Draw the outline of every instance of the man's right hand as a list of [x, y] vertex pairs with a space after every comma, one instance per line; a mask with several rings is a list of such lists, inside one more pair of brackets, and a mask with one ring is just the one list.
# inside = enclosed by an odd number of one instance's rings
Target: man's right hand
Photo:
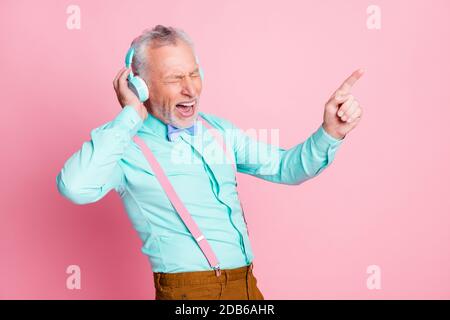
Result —
[[123, 67], [117, 74], [113, 82], [114, 89], [115, 89], [118, 100], [122, 108], [127, 105], [128, 105], [134, 108], [142, 119], [145, 120], [148, 116], [148, 112], [146, 108], [140, 100], [128, 86], [127, 78], [132, 68]]

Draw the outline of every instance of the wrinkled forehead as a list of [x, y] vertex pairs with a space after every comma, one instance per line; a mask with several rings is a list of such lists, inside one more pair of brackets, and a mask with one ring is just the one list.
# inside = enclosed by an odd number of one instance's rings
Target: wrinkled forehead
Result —
[[149, 48], [148, 55], [149, 53], [149, 66], [151, 70], [151, 73], [158, 75], [160, 77], [165, 77], [174, 74], [184, 74], [192, 72], [197, 66], [197, 64], [194, 51], [190, 46], [182, 41], [177, 41], [177, 45], [166, 45], [154, 48]]

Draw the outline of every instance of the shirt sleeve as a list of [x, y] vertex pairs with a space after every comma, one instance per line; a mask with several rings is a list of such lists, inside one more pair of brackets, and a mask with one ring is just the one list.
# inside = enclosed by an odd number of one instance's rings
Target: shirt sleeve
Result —
[[141, 126], [143, 122], [142, 119], [132, 106], [125, 106], [119, 114], [111, 121], [91, 131], [91, 140], [83, 143], [80, 149], [73, 154], [66, 162], [56, 178], [57, 188], [60, 193], [75, 204], [86, 204], [96, 202], [106, 195], [113, 188], [117, 189], [123, 184], [124, 178], [124, 174], [119, 163], [126, 149], [131, 143], [133, 137]]
[[341, 139], [337, 139], [328, 134], [321, 125], [307, 140], [287, 150], [273, 145], [261, 142], [243, 132], [241, 129], [234, 127], [235, 136], [233, 144], [238, 172], [249, 174], [262, 179], [277, 183], [294, 185], [299, 184], [318, 175], [333, 161], [337, 150], [345, 138]]

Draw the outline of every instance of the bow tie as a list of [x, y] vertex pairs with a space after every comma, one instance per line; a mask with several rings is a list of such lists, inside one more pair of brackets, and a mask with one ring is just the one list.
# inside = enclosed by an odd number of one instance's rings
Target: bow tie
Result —
[[169, 124], [167, 125], [168, 131], [168, 139], [173, 142], [174, 141], [177, 139], [180, 134], [184, 131], [190, 134], [190, 135], [194, 135], [196, 134], [197, 126], [195, 122], [191, 127], [185, 128], [178, 128]]

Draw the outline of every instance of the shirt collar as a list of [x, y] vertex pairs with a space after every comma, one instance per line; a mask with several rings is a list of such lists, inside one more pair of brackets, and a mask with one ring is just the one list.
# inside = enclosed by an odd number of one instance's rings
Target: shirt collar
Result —
[[[142, 126], [139, 131], [141, 131], [153, 134], [165, 140], [170, 141], [168, 138], [168, 126], [162, 121], [154, 116], [150, 113], [148, 113], [148, 117], [144, 121]], [[200, 117], [200, 112], [199, 115]]]

